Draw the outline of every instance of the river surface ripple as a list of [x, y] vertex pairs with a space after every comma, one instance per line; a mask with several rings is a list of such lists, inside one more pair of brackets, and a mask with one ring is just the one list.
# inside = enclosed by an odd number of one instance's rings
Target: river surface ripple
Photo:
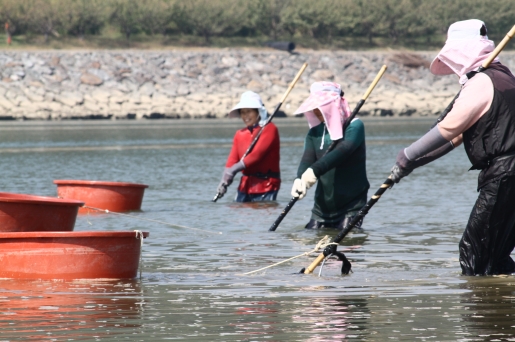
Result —
[[[339, 275], [340, 263], [328, 260], [321, 275], [298, 275], [299, 270], [309, 264], [315, 255], [302, 257], [262, 272], [246, 276], [242, 274], [309, 251], [325, 235], [335, 236], [335, 231], [305, 231], [302, 226], [309, 220], [313, 192], [297, 203], [274, 234], [267, 231], [289, 200], [290, 189], [302, 151], [307, 125], [304, 120], [276, 119], [281, 137], [281, 169], [283, 184], [277, 203], [237, 204], [232, 202], [239, 176], [222, 200], [212, 203], [235, 130], [241, 127], [240, 120], [71, 122], [5, 122], [0, 125], [1, 191], [56, 196], [55, 179], [78, 179], [132, 182], [148, 184], [141, 212], [129, 213], [135, 217], [104, 214], [78, 216], [75, 231], [143, 230], [151, 233], [143, 245], [141, 277], [133, 280], [45, 281], [0, 280], [0, 341], [98, 341], [119, 340], [144, 341], [182, 340], [201, 341], [401, 341], [515, 341], [515, 281], [513, 277], [462, 277], [458, 261], [458, 243], [477, 195], [476, 186], [477, 172], [467, 172], [469, 163], [462, 148], [413, 173], [386, 193], [365, 218], [364, 229], [350, 234], [341, 242], [355, 271], [347, 276]], [[387, 177], [399, 149], [406, 146], [430, 128], [433, 119], [381, 119], [365, 118], [367, 145], [367, 169], [372, 195]], [[205, 230], [200, 231], [140, 220], [134, 217]]]

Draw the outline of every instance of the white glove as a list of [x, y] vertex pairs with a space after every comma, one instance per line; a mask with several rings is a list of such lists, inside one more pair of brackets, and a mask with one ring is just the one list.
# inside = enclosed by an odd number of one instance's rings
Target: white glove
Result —
[[294, 181], [291, 192], [292, 197], [301, 199], [306, 195], [307, 189], [305, 183], [300, 179], [298, 178]]
[[302, 174], [301, 179], [304, 182], [307, 189], [311, 188], [316, 182], [317, 180], [317, 178], [314, 173], [312, 169], [313, 168], [309, 168]]

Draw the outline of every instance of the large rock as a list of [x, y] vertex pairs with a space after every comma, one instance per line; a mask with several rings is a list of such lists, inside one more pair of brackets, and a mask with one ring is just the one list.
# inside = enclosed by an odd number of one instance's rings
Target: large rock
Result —
[[155, 90], [154, 84], [151, 82], [146, 82], [140, 86], [139, 91], [140, 94], [145, 95], [151, 97], [153, 94]]
[[56, 95], [54, 101], [61, 103], [70, 107], [74, 107], [74, 106], [82, 104], [84, 101], [84, 96], [80, 93], [64, 91], [60, 94]]
[[96, 102], [90, 101], [85, 100], [83, 106], [84, 108], [84, 112], [88, 114], [99, 114], [105, 112], [105, 109], [106, 107], [102, 105], [100, 105]]
[[92, 99], [99, 103], [107, 103], [109, 99], [110, 95], [110, 92], [105, 89], [97, 89], [92, 92], [91, 93], [90, 95]]
[[5, 110], [9, 110], [14, 107], [15, 107], [15, 104], [9, 100], [4, 97], [5, 96], [0, 96], [0, 107], [4, 109]]
[[84, 72], [80, 78], [80, 81], [84, 84], [96, 86], [99, 86], [104, 82], [103, 79], [97, 76], [87, 72]]
[[321, 69], [317, 70], [311, 74], [311, 78], [317, 81], [332, 81], [334, 78], [334, 72], [330, 70], [326, 69]]
[[255, 80], [251, 80], [246, 86], [249, 90], [260, 93], [265, 87], [265, 85], [264, 84], [260, 82]]
[[239, 66], [239, 62], [236, 58], [228, 56], [225, 56], [221, 58], [221, 60], [222, 64], [228, 67], [235, 67]]

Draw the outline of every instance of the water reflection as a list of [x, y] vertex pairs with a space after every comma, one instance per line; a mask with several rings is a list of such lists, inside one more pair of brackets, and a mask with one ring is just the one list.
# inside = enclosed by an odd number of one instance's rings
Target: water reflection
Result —
[[241, 336], [247, 336], [242, 340], [250, 340], [254, 337], [261, 335], [262, 336], [273, 336], [278, 332], [277, 321], [278, 313], [281, 308], [281, 302], [273, 299], [268, 301], [253, 301], [246, 303], [236, 309], [235, 314], [237, 317], [231, 325], [237, 334], [241, 334]]
[[368, 319], [370, 318], [370, 313], [367, 307], [367, 300], [360, 298], [324, 298], [308, 297], [308, 300], [303, 300], [300, 306], [301, 310], [292, 316], [293, 322], [301, 324], [304, 332], [308, 335], [306, 341], [312, 342], [343, 341], [353, 340], [357, 338], [364, 339], [368, 335], [367, 330]]
[[[235, 307], [233, 314], [234, 319], [230, 320], [224, 331], [224, 336], [231, 336], [240, 341], [252, 341], [256, 340], [279, 341], [292, 340], [316, 342], [335, 341], [345, 341], [366, 338], [368, 334], [367, 330], [370, 316], [366, 300], [361, 298], [319, 297], [312, 297], [292, 298], [282, 297], [272, 298], [268, 300], [240, 300], [236, 299], [231, 302], [221, 303], [219, 299], [212, 301], [221, 312], [229, 306]], [[199, 326], [205, 326], [209, 320], [198, 321]]]
[[500, 276], [498, 277], [462, 277], [468, 280], [459, 287], [470, 290], [461, 295], [460, 303], [463, 308], [462, 319], [464, 324], [467, 328], [464, 333], [468, 336], [473, 336], [487, 340], [508, 341], [515, 341], [515, 279], [511, 276]]
[[279, 205], [280, 204], [274, 201], [266, 201], [262, 202], [234, 202], [228, 205], [232, 209], [238, 210], [236, 209], [240, 208], [246, 208], [259, 210], [268, 209], [274, 209], [278, 207]]
[[139, 327], [141, 322], [142, 300], [141, 288], [138, 281], [115, 282], [111, 281], [70, 282], [46, 281], [0, 280], [0, 327], [4, 337], [18, 338], [27, 341], [38, 341], [57, 338], [75, 340], [99, 338], [115, 335], [121, 330]]
[[[0, 187], [3, 191], [55, 196], [54, 179], [81, 179], [122, 181], [149, 184], [141, 212], [130, 213], [134, 216], [223, 233], [210, 234], [117, 215], [84, 215], [77, 219], [75, 231], [149, 230], [153, 237], [143, 244], [142, 282], [116, 282], [70, 283], [0, 281], [0, 328], [4, 334], [0, 340], [110, 340], [119, 339], [148, 341], [172, 339], [211, 341], [386, 341], [392, 339], [407, 341], [515, 340], [513, 329], [513, 278], [462, 278], [458, 258], [458, 243], [476, 197], [477, 172], [466, 172], [470, 166], [464, 151], [457, 151], [417, 170], [386, 193], [365, 218], [363, 231], [353, 231], [342, 242], [340, 249], [355, 248], [345, 253], [355, 272], [347, 276], [340, 276], [341, 262], [331, 261], [324, 266], [322, 276], [293, 274], [311, 263], [314, 257], [303, 257], [250, 276], [243, 274], [311, 250], [324, 235], [334, 236], [338, 233], [329, 229], [310, 231], [303, 228], [309, 220], [313, 203], [312, 193], [295, 205], [274, 234], [267, 230], [290, 200], [289, 188], [296, 172], [307, 127], [303, 120], [277, 120], [281, 136], [281, 167], [283, 186], [275, 203], [233, 203], [235, 186], [217, 203], [211, 202], [236, 129], [240, 122], [165, 121], [158, 123], [18, 123], [0, 128], [0, 153], [3, 159]], [[372, 120], [364, 119], [367, 133], [367, 172], [373, 191], [383, 182], [398, 151], [427, 131], [434, 120]]]

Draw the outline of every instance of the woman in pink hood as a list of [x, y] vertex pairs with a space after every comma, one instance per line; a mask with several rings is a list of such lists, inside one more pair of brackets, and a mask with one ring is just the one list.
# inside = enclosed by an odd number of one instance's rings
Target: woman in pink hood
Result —
[[[361, 120], [355, 118], [343, 133], [343, 125], [350, 115], [350, 111], [339, 84], [330, 82], [315, 82], [310, 89], [310, 96], [297, 110], [295, 114], [303, 113], [307, 120], [310, 129], [305, 139], [304, 151], [292, 189], [292, 196], [301, 199], [306, 195], [307, 190], [317, 182], [314, 205], [311, 217], [305, 228], [331, 228], [342, 229], [366, 202], [369, 185], [366, 174], [366, 152], [364, 126]], [[342, 139], [333, 150], [325, 154], [332, 141]]]
[[497, 59], [483, 72], [475, 72], [484, 60], [488, 58], [494, 49], [494, 43], [488, 39], [485, 24], [479, 20], [473, 19], [454, 23], [449, 27], [446, 44], [430, 65], [431, 72], [436, 75], [456, 74], [462, 87], [461, 91], [452, 108], [444, 120], [413, 144], [399, 152], [392, 173], [392, 179], [396, 182], [409, 174], [412, 170], [446, 154], [463, 142], [473, 169], [481, 170], [478, 180], [479, 195], [459, 245], [460, 263], [463, 275], [485, 275], [510, 274], [515, 272], [515, 263], [510, 256], [515, 246], [515, 211], [513, 207], [513, 201], [515, 197], [515, 78], [507, 67], [501, 64]]

